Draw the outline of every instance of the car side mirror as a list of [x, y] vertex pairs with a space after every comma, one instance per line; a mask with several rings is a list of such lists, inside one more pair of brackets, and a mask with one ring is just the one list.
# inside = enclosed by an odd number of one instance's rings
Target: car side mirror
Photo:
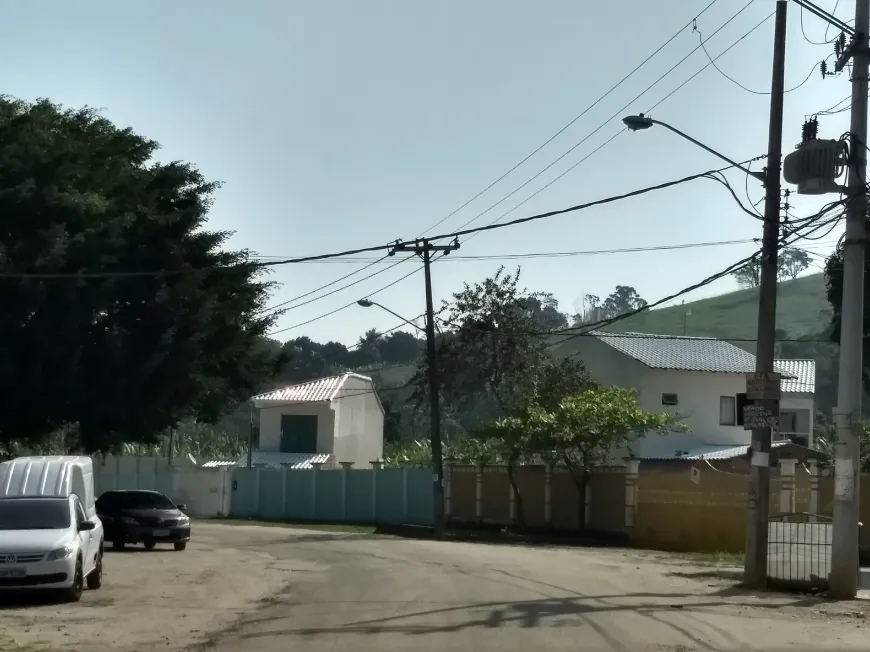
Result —
[[186, 504], [177, 504], [176, 506], [178, 510], [183, 511], [181, 512], [186, 512], [188, 507]]
[[79, 532], [87, 531], [91, 531], [95, 529], [96, 525], [93, 521], [85, 521], [78, 523], [77, 528]]

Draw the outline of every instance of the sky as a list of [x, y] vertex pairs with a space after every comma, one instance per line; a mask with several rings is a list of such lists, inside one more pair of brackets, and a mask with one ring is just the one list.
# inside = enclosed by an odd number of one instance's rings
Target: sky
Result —
[[[698, 17], [710, 0], [652, 2], [589, 3], [578, 0], [365, 0], [151, 0], [144, 2], [42, 0], [31, 2], [0, 2], [0, 56], [9, 63], [0, 70], [1, 92], [23, 99], [45, 97], [69, 107], [93, 106], [120, 126], [129, 127], [163, 145], [158, 160], [187, 160], [223, 186], [216, 194], [208, 228], [234, 231], [228, 246], [278, 258], [342, 251], [489, 224], [585, 203], [720, 167], [722, 161], [662, 128], [628, 133], [619, 118], [646, 111], [740, 162], [766, 152], [773, 31], [772, 17], [715, 62], [677, 89], [710, 61], [700, 48], [654, 85], [678, 62], [749, 3], [743, 11], [705, 44], [714, 58], [774, 11], [774, 0], [718, 0]], [[699, 180], [607, 205], [461, 238], [459, 251], [432, 266], [435, 303], [505, 267], [520, 267], [523, 287], [554, 293], [564, 312], [574, 313], [583, 294], [608, 295], [617, 284], [630, 285], [652, 303], [719, 271], [757, 249], [750, 243], [643, 252], [497, 259], [516, 254], [593, 251], [760, 238], [761, 224], [741, 210], [723, 186]], [[304, 336], [353, 344], [366, 328], [391, 329], [402, 322], [380, 307], [361, 308], [353, 302], [366, 296], [410, 320], [425, 310], [424, 281], [418, 260], [376, 262], [381, 254], [364, 254], [355, 259], [274, 267], [273, 304], [291, 301], [274, 329], [276, 340]], [[786, 67], [785, 96], [784, 151], [797, 145], [805, 116], [831, 107], [851, 93], [847, 75], [822, 79], [816, 66], [833, 51], [824, 41], [826, 24], [808, 13], [801, 19], [800, 7], [790, 4]], [[761, 184], [736, 170], [727, 175], [744, 204], [762, 198]], [[836, 138], [848, 129], [849, 112], [820, 117], [820, 138]], [[791, 195], [793, 213], [806, 216], [830, 199]], [[682, 298], [687, 301], [736, 289], [728, 277]], [[579, 115], [575, 122], [506, 177], [468, 203]], [[839, 229], [810, 250], [826, 254], [840, 233]], [[596, 105], [589, 108], [642, 61], [644, 65]], [[838, 3], [836, 16], [849, 20], [853, 3]], [[817, 0], [824, 9], [833, 10], [835, 0]], [[651, 59], [650, 55], [679, 31], [671, 43]]]

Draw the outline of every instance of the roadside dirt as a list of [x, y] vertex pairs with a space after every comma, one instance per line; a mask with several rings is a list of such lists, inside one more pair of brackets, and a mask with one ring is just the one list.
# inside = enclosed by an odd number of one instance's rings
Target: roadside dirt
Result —
[[289, 580], [289, 573], [278, 560], [265, 553], [228, 547], [209, 533], [198, 534], [194, 530], [194, 539], [185, 552], [175, 552], [171, 546], [148, 551], [140, 547], [121, 552], [106, 551], [103, 587], [95, 591], [86, 590], [81, 602], [74, 604], [56, 604], [47, 596], [36, 595], [26, 602], [5, 597], [0, 601], [0, 649], [4, 652], [105, 652], [111, 650], [130, 652], [179, 651], [206, 641], [262, 601], [279, 592]]

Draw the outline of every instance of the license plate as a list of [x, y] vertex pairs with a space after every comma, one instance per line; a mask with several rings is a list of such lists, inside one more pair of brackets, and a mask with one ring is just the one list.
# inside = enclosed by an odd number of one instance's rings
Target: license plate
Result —
[[169, 531], [167, 530], [161, 530], [163, 529], [157, 530], [158, 529], [152, 531], [152, 533], [154, 537], [168, 537], [169, 535]]
[[22, 578], [26, 576], [26, 569], [22, 568], [7, 568], [5, 569], [0, 569], [0, 578]]

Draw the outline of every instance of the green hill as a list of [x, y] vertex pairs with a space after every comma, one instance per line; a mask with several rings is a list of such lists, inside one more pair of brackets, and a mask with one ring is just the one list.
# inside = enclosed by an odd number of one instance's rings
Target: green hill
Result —
[[[675, 306], [645, 312], [614, 324], [608, 330], [623, 332], [629, 331], [677, 335], [685, 334], [691, 336], [706, 336], [724, 339], [751, 339], [757, 335], [758, 289], [747, 289]], [[827, 328], [830, 322], [831, 312], [827, 298], [823, 274], [813, 274], [779, 284], [777, 294], [777, 328], [786, 331], [791, 338], [816, 334]]]
[[[691, 312], [685, 319], [685, 334], [691, 336], [705, 336], [728, 340], [754, 339], [757, 333], [758, 289], [746, 289], [679, 305], [645, 312], [618, 322], [607, 329], [618, 332], [634, 331], [661, 334], [682, 335], [684, 331], [684, 316], [686, 311]], [[777, 296], [777, 328], [786, 331], [790, 339], [817, 334], [829, 327], [831, 312], [826, 293], [823, 274], [813, 274], [779, 284]], [[395, 365], [381, 370], [361, 371], [372, 376], [380, 387], [397, 387], [407, 382], [415, 371], [412, 365]], [[574, 349], [569, 341], [554, 350], [558, 355], [568, 354]], [[736, 342], [741, 347], [754, 352], [754, 342]]]

